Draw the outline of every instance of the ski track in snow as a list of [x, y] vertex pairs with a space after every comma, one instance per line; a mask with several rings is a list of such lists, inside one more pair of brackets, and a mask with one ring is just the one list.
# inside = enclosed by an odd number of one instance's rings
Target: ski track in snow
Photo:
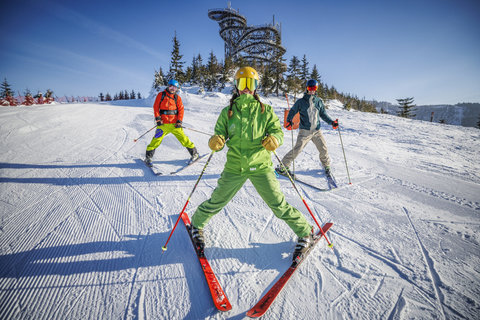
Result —
[[441, 280], [434, 266], [434, 264], [429, 254], [421, 240], [416, 228], [412, 221], [412, 220], [408, 211], [404, 206], [402, 211], [404, 211], [415, 234], [418, 244], [422, 252], [423, 258], [427, 266], [429, 271], [429, 275], [432, 281], [433, 287], [438, 304], [439, 308], [441, 311], [442, 318], [445, 319], [445, 313], [443, 305], [443, 296], [440, 290]]
[[[205, 229], [207, 257], [233, 307], [229, 313], [218, 313], [214, 308], [199, 265], [184, 226], [180, 222], [165, 253], [161, 250], [205, 162], [201, 161], [176, 175], [155, 176], [140, 162], [151, 134], [134, 144], [132, 140], [147, 130], [152, 120], [150, 98], [122, 106], [86, 104], [9, 108], [0, 108], [0, 131], [2, 135], [0, 165], [0, 318], [137, 319], [241, 319], [288, 267], [296, 238], [281, 220], [277, 219], [248, 182]], [[327, 235], [334, 245], [334, 251], [320, 243], [280, 294], [264, 318], [395, 319], [426, 318], [473, 319], [480, 309], [479, 256], [480, 166], [474, 155], [480, 153], [480, 136], [477, 129], [432, 124], [389, 116], [344, 111], [333, 105], [328, 114], [342, 120], [342, 133], [352, 184], [349, 185], [337, 134], [322, 123], [339, 188], [324, 193], [299, 184], [299, 188], [320, 223], [335, 222]], [[194, 94], [183, 92], [188, 126], [210, 132], [221, 109], [229, 100], [223, 93]], [[201, 202], [209, 198], [223, 169], [226, 151], [215, 153], [186, 209], [190, 217]], [[295, 168], [311, 183], [326, 186], [315, 146], [309, 144], [295, 161]], [[188, 154], [173, 137], [166, 137], [154, 159], [169, 172], [177, 167]], [[278, 178], [288, 202], [298, 208], [314, 224], [305, 207], [287, 179]], [[186, 130], [201, 152], [205, 153], [209, 136]], [[268, 97], [280, 117], [286, 104], [282, 98]], [[286, 131], [284, 145], [277, 150], [281, 158], [290, 148], [291, 133]]]

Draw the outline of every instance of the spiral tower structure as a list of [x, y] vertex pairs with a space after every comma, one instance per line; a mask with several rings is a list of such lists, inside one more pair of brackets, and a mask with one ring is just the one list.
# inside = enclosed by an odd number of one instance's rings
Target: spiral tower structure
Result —
[[254, 60], [265, 61], [271, 61], [274, 56], [278, 53], [283, 54], [286, 50], [281, 44], [281, 32], [279, 24], [268, 24], [253, 26], [247, 26], [247, 19], [236, 10], [231, 8], [223, 9], [210, 9], [208, 13], [209, 18], [218, 22], [220, 29], [219, 33], [225, 44], [225, 57], [230, 57], [235, 61], [242, 58], [248, 61]]

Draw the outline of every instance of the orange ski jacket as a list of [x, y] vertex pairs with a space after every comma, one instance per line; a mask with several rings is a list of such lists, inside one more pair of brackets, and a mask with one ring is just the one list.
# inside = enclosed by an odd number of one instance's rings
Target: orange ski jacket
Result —
[[164, 124], [173, 124], [178, 121], [183, 121], [184, 112], [184, 108], [181, 97], [176, 94], [172, 94], [166, 89], [159, 93], [156, 98], [153, 106], [155, 118], [160, 117]]

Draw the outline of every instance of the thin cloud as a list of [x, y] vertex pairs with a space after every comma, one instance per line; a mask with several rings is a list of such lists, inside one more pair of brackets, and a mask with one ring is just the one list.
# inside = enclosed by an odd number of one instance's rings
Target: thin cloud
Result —
[[52, 4], [53, 8], [51, 12], [57, 17], [63, 20], [77, 25], [93, 33], [116, 42], [141, 51], [161, 60], [166, 60], [165, 55], [159, 53], [155, 50], [143, 44], [124, 34], [114, 30], [91, 19], [73, 10], [58, 4]]
[[69, 67], [56, 63], [52, 63], [48, 62], [44, 59], [34, 57], [23, 54], [4, 51], [2, 54], [7, 57], [9, 57], [13, 60], [17, 59], [37, 66], [41, 65], [50, 69], [56, 69], [64, 72], [77, 74], [79, 75], [93, 77], [99, 79], [103, 79], [100, 76]]

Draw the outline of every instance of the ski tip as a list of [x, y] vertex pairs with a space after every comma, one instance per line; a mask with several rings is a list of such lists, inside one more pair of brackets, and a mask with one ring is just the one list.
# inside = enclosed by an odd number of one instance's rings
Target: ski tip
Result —
[[217, 307], [218, 310], [224, 312], [230, 311], [232, 308], [232, 307], [229, 302], [228, 303], [224, 303], [218, 306]]
[[260, 311], [255, 309], [253, 309], [249, 310], [246, 314], [249, 318], [258, 318], [262, 316], [265, 312]]

